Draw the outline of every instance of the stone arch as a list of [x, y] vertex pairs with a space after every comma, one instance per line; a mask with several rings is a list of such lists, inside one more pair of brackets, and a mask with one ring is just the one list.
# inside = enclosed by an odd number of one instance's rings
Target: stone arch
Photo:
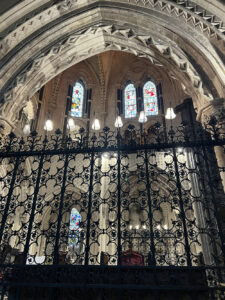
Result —
[[[193, 47], [193, 57], [197, 57], [201, 53], [209, 71], [213, 74], [217, 95], [222, 96], [224, 81], [223, 64], [207, 37], [196, 29], [184, 24], [180, 24], [176, 18], [185, 16], [185, 13], [181, 13], [182, 7], [176, 4], [172, 6], [164, 1], [146, 1], [146, 8], [143, 12], [143, 1], [138, 4], [134, 2], [126, 3], [126, 8], [132, 12], [133, 18], [129, 18], [129, 13], [120, 5], [126, 0], [120, 0], [115, 7], [102, 7], [98, 2], [98, 8], [94, 7], [91, 13], [95, 21], [93, 26], [93, 19], [88, 18], [87, 10], [80, 14], [78, 18], [73, 17], [77, 9], [86, 5], [86, 0], [84, 4], [67, 1], [63, 1], [58, 5], [53, 6], [48, 12], [53, 17], [45, 21], [46, 23], [57, 19], [56, 27], [52, 27], [46, 33], [41, 25], [42, 33], [31, 41], [27, 40], [24, 47], [16, 54], [12, 52], [19, 40], [19, 34], [16, 30], [17, 41], [11, 50], [11, 59], [6, 61], [1, 71], [3, 88], [1, 92], [5, 103], [1, 109], [3, 117], [7, 115], [8, 123], [15, 124], [17, 118], [16, 113], [18, 107], [24, 106], [28, 98], [36, 91], [46, 82], [70, 66], [93, 55], [109, 50], [118, 50], [132, 53], [140, 57], [145, 57], [158, 66], [166, 66], [169, 74], [182, 82], [194, 101], [196, 106], [200, 106], [213, 99], [213, 95], [208, 91], [203, 82], [201, 76], [185, 54], [185, 44]], [[71, 18], [60, 22], [60, 17], [65, 15], [71, 12]], [[28, 30], [25, 35], [26, 39], [32, 33]], [[3, 57], [9, 52], [2, 50]], [[68, 36], [69, 25], [72, 34]], [[83, 17], [83, 24], [78, 24]], [[155, 15], [155, 11], [160, 11], [160, 13]], [[150, 15], [153, 23], [149, 22]], [[158, 32], [163, 29], [163, 34]], [[172, 22], [165, 22], [165, 19]], [[120, 18], [124, 18], [123, 23]], [[220, 36], [219, 31], [216, 36]], [[57, 16], [53, 14], [57, 12]]]

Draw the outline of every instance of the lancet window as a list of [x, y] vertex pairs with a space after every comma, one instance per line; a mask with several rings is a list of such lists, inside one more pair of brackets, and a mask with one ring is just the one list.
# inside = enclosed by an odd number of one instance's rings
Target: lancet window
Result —
[[146, 116], [157, 115], [158, 115], [158, 105], [157, 92], [155, 84], [151, 81], [148, 81], [144, 84], [143, 89], [143, 95], [144, 109]]
[[68, 246], [69, 248], [78, 247], [79, 245], [79, 235], [80, 231], [79, 229], [81, 220], [81, 216], [77, 209], [76, 208], [72, 208], [70, 216], [69, 234], [68, 242]]
[[[158, 89], [155, 84], [155, 83], [150, 80], [147, 80], [144, 85], [138, 86], [140, 87], [135, 88], [134, 84], [130, 82], [128, 82], [123, 91], [123, 113], [125, 118], [135, 118], [139, 112], [143, 111], [144, 109], [146, 117], [147, 116], [154, 116], [158, 115], [159, 111], [158, 94]], [[118, 91], [118, 93], [118, 99], [121, 99], [119, 98], [120, 96]], [[121, 111], [120, 107], [118, 110]]]
[[125, 88], [124, 91], [124, 106], [125, 118], [131, 118], [136, 117], [137, 111], [137, 103], [136, 94], [136, 90], [133, 84], [132, 83], [128, 83]]
[[83, 117], [83, 113], [85, 88], [82, 82], [78, 81], [77, 81], [74, 87], [73, 86], [72, 97], [71, 112], [71, 116], [76, 117]]

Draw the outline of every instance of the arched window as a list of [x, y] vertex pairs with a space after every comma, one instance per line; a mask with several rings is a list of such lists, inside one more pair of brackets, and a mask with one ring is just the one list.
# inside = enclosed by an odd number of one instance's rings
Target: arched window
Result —
[[133, 84], [132, 83], [128, 83], [125, 88], [124, 91], [124, 114], [125, 118], [131, 118], [136, 117], [137, 111], [136, 91], [136, 90]]
[[84, 85], [79, 81], [78, 80], [73, 88], [72, 95], [71, 116], [78, 117], [82, 117], [83, 115], [84, 97], [84, 91], [85, 93]]
[[144, 107], [144, 111], [145, 109], [146, 116], [157, 115], [158, 115], [158, 103], [156, 87], [154, 83], [150, 81], [147, 81], [144, 86], [143, 89]]
[[70, 248], [74, 248], [79, 247], [79, 233], [80, 235], [79, 227], [81, 219], [81, 215], [80, 214], [76, 208], [72, 208], [70, 216], [69, 234], [68, 243], [68, 247]]

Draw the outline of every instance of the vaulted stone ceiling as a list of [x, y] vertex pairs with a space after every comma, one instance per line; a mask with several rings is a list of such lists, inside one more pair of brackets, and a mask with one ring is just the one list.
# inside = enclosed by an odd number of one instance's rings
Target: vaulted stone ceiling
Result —
[[149, 60], [154, 65], [164, 67], [170, 76], [180, 81], [186, 91], [193, 99], [195, 106], [199, 109], [214, 99], [224, 97], [225, 75], [224, 69], [225, 45], [225, 8], [221, 1], [213, 0], [197, 0], [193, 1], [181, 0], [116, 0], [112, 1], [82, 0], [36, 1], [24, 0], [0, 17], [0, 30], [2, 38], [0, 44], [0, 63], [1, 111], [3, 118], [8, 120], [8, 124], [16, 122], [16, 113], [38, 89], [56, 75], [78, 62], [97, 54], [110, 50], [117, 50], [132, 53], [139, 57], [143, 57]]
[[[45, 85], [44, 102], [42, 109], [42, 119], [40, 119], [38, 131], [42, 130], [46, 115], [50, 115], [52, 120], [62, 130], [65, 114], [65, 110], [69, 84], [73, 86], [77, 80], [82, 79], [85, 83], [87, 89], [92, 88], [92, 96], [91, 117], [96, 114], [100, 120], [102, 126], [108, 126], [113, 128], [117, 114], [117, 88], [122, 90], [129, 79], [134, 83], [136, 87], [143, 86], [148, 77], [154, 81], [156, 85], [161, 84], [163, 97], [164, 107], [165, 111], [171, 105], [175, 107], [183, 102], [184, 99], [189, 97], [182, 88], [180, 81], [174, 79], [169, 76], [166, 68], [161, 66], [153, 65], [149, 59], [137, 57], [133, 54], [120, 51], [106, 51], [106, 52], [93, 56], [69, 68], [55, 77]], [[78, 118], [75, 123], [81, 127], [87, 127], [83, 123], [84, 120]], [[147, 127], [157, 120], [153, 118], [148, 119]], [[130, 119], [124, 120], [124, 125], [131, 122]], [[137, 124], [139, 119], [134, 119], [132, 122]]]

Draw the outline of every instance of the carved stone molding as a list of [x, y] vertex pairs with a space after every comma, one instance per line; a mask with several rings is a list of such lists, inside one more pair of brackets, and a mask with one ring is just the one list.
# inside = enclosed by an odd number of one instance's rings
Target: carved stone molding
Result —
[[[55, 45], [49, 50], [41, 54], [33, 60], [32, 64], [26, 69], [21, 72], [17, 77], [4, 95], [4, 103], [12, 101], [19, 97], [20, 92], [30, 78], [41, 72], [43, 74], [42, 79], [37, 82], [36, 90], [40, 88], [46, 81], [47, 78], [48, 81], [59, 73], [75, 63], [85, 58], [93, 52], [93, 48], [86, 48], [85, 52], [80, 52], [73, 55], [68, 54], [71, 48], [75, 49], [75, 45], [77, 48], [83, 37], [97, 38], [101, 36], [101, 41], [103, 41], [104, 45], [102, 45], [104, 50], [118, 50], [132, 53], [139, 57], [144, 57], [148, 59], [154, 64], [158, 66], [163, 66], [163, 62], [159, 60], [159, 57], [164, 58], [164, 62], [173, 63], [173, 69], [182, 74], [186, 74], [192, 86], [196, 92], [202, 94], [205, 98], [212, 99], [212, 95], [204, 88], [201, 78], [186, 56], [182, 51], [163, 41], [155, 41], [154, 37], [138, 34], [130, 29], [118, 28], [112, 25], [108, 26], [98, 25], [100, 26], [94, 26], [81, 33], [73, 34], [63, 41]], [[54, 68], [50, 74], [47, 70], [47, 63], [50, 63], [52, 68]], [[173, 75], [173, 79], [177, 77], [175, 72], [169, 72]], [[57, 63], [53, 62], [58, 58]], [[2, 101], [1, 106], [2, 108], [3, 103]]]
[[[157, 10], [162, 11], [171, 15], [173, 14], [179, 17], [184, 17], [186, 22], [191, 21], [193, 26], [195, 27], [200, 25], [203, 32], [207, 32], [211, 36], [217, 34], [215, 33], [222, 34], [222, 39], [225, 34], [225, 26], [224, 22], [215, 15], [209, 12], [204, 8], [198, 5], [192, 1], [186, 0], [124, 0], [128, 3], [146, 7], [151, 7]], [[43, 15], [46, 9], [50, 15], [51, 14], [50, 10], [55, 6], [60, 12], [66, 13], [75, 7], [76, 7], [76, 4], [81, 4], [82, 0], [61, 0], [52, 2], [54, 3], [58, 3], [58, 5], [49, 5], [43, 10], [39, 14], [33, 13], [26, 17], [25, 19], [15, 23], [14, 28], [9, 31], [14, 31], [20, 26], [24, 26], [31, 25], [31, 18], [35, 23], [34, 19], [36, 18], [40, 20], [43, 19]], [[5, 35], [9, 33], [5, 32]], [[96, 2], [95, 0], [91, 2]], [[25, 23], [28, 21], [30, 23]]]
[[202, 32], [206, 33], [209, 37], [215, 37], [220, 40], [221, 38], [225, 40], [225, 26], [224, 22], [214, 15], [198, 5], [188, 0], [130, 0], [126, 0], [130, 3], [133, 3], [140, 6], [151, 7], [162, 11], [170, 15], [174, 15], [178, 17], [182, 18], [188, 23], [194, 27], [199, 28]]
[[63, 0], [62, 3], [61, 1], [57, 7], [57, 9], [61, 12], [65, 12], [73, 8], [77, 2], [77, 0]]
[[[225, 41], [225, 24], [215, 16], [209, 13], [203, 8], [186, 0], [117, 0], [118, 5], [123, 2], [132, 5], [149, 8], [162, 12], [172, 17], [179, 18], [186, 23], [205, 34], [209, 37]], [[16, 46], [36, 31], [56, 20], [62, 16], [73, 11], [76, 12], [77, 7], [86, 6], [92, 3], [96, 3], [101, 2], [94, 0], [89, 2], [81, 0], [64, 0], [47, 8], [36, 15], [36, 14], [30, 18], [24, 20], [24, 21], [21, 25], [15, 24], [15, 29], [10, 29], [10, 32], [4, 34], [0, 43], [0, 60]]]

